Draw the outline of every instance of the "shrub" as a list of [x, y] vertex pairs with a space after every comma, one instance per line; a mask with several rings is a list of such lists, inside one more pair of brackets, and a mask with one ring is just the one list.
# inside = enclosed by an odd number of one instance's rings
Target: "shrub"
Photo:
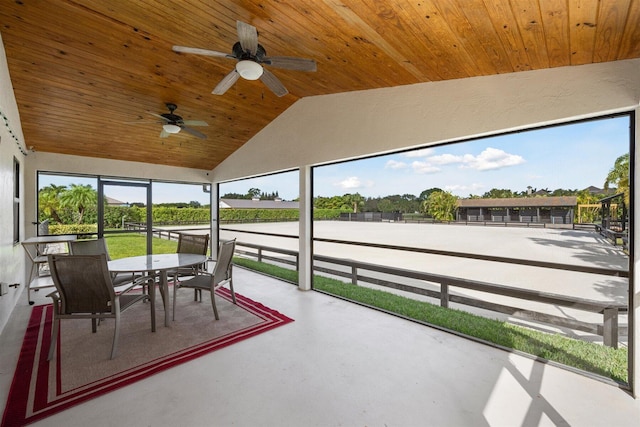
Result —
[[[219, 212], [221, 222], [247, 222], [270, 221], [299, 221], [299, 210], [295, 209], [221, 209]], [[313, 216], [315, 220], [323, 220], [338, 219], [341, 212], [350, 212], [350, 210], [338, 209], [313, 209]]]
[[97, 233], [97, 224], [50, 224], [49, 227], [49, 233], [53, 235], [72, 234], [93, 233]]

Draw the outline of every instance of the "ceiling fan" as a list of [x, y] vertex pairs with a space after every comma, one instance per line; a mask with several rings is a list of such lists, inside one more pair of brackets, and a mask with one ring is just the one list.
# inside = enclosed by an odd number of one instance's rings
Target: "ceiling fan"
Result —
[[172, 134], [178, 133], [182, 130], [195, 136], [202, 139], [207, 139], [206, 135], [188, 126], [209, 126], [206, 122], [198, 120], [185, 120], [180, 116], [173, 113], [177, 109], [177, 105], [172, 103], [166, 103], [167, 108], [169, 109], [169, 113], [158, 114], [151, 112], [147, 112], [150, 114], [161, 119], [163, 128], [160, 134], [160, 138], [165, 138]]
[[317, 71], [315, 60], [303, 58], [278, 56], [268, 57], [263, 46], [258, 43], [258, 33], [255, 27], [241, 21], [237, 21], [237, 32], [239, 41], [233, 45], [231, 54], [204, 49], [180, 46], [173, 46], [173, 51], [178, 52], [234, 59], [238, 61], [234, 69], [222, 79], [211, 93], [218, 95], [222, 95], [241, 77], [248, 80], [255, 80], [259, 79], [273, 92], [279, 97], [286, 95], [288, 91], [276, 76], [261, 65], [268, 65], [278, 68], [302, 71]]

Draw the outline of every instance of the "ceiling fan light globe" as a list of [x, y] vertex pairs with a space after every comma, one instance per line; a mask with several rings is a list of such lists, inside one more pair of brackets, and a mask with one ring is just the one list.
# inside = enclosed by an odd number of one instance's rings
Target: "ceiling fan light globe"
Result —
[[174, 124], [164, 124], [163, 127], [164, 131], [168, 133], [173, 134], [180, 132], [181, 128], [178, 126]]
[[263, 73], [263, 69], [261, 65], [253, 61], [249, 60], [240, 60], [236, 65], [236, 70], [240, 75], [243, 78], [247, 80], [256, 80], [261, 77]]

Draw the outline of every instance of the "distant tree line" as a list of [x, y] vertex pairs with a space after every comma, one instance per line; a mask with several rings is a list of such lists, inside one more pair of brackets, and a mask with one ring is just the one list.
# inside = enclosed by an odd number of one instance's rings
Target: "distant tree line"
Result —
[[314, 198], [314, 209], [335, 209], [348, 210], [352, 212], [391, 212], [414, 213], [420, 212], [424, 201], [428, 199], [429, 195], [435, 192], [443, 192], [438, 187], [423, 191], [418, 197], [412, 194], [399, 194], [380, 197], [365, 197], [357, 193], [348, 193], [341, 196], [324, 197], [320, 196]]
[[[191, 201], [187, 203], [182, 202], [168, 203], [159, 203], [152, 205], [155, 207], [162, 207], [182, 209], [185, 208], [207, 208], [211, 205], [205, 203], [204, 205], [197, 201]], [[144, 207], [144, 204], [135, 203], [131, 205], [137, 205], [140, 207]]]
[[264, 192], [259, 189], [255, 188], [251, 188], [244, 194], [236, 193], [232, 193], [234, 192], [224, 194], [221, 198], [224, 199], [241, 199], [250, 200], [254, 199], [267, 200], [273, 200], [280, 199], [278, 191], [273, 192], [269, 193]]

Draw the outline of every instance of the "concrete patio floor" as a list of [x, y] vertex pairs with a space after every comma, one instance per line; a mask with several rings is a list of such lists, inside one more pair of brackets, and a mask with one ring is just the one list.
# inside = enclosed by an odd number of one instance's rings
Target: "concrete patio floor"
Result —
[[[292, 323], [225, 348], [77, 406], [32, 425], [43, 426], [302, 426], [637, 426], [640, 419], [640, 400], [634, 400], [622, 389], [567, 370], [494, 348], [312, 291], [302, 292], [294, 286], [236, 267], [234, 274], [236, 291], [281, 312], [294, 319]], [[0, 338], [0, 400], [3, 410], [30, 310], [24, 295]], [[37, 292], [36, 304], [48, 302], [44, 292]]]

